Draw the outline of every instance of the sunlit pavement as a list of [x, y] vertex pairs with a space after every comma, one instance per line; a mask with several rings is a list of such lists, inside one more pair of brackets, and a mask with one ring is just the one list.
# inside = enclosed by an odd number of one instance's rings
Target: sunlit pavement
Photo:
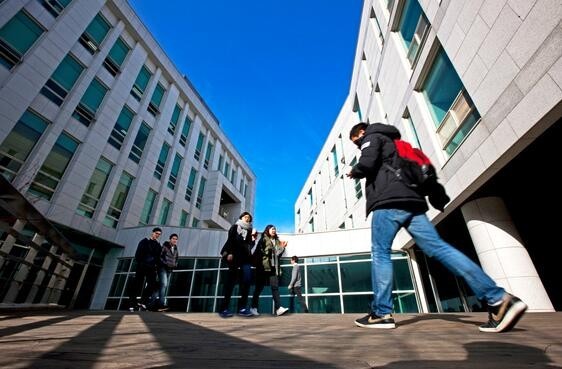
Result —
[[215, 314], [201, 313], [164, 313], [146, 312], [138, 313], [75, 311], [59, 311], [43, 314], [35, 312], [0, 313], [0, 368], [161, 368], [166, 367], [189, 368], [400, 368], [474, 369], [501, 368], [562, 368], [562, 313], [527, 313], [512, 332], [498, 334], [480, 333], [477, 326], [488, 318], [484, 313], [450, 314], [396, 314], [397, 329], [391, 330], [358, 328], [352, 321], [362, 315], [312, 314], [290, 314], [279, 317], [264, 315], [251, 318], [235, 317], [224, 320]]

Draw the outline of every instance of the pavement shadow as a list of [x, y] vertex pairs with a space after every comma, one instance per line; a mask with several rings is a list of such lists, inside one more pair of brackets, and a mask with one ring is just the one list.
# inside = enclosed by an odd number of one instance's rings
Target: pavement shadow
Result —
[[[47, 369], [48, 368], [90, 368], [99, 367], [99, 360], [101, 352], [105, 348], [107, 343], [112, 336], [115, 329], [122, 319], [122, 315], [111, 314], [99, 322], [84, 330], [77, 335], [65, 340], [66, 341], [54, 349], [45, 353], [31, 363], [27, 368]], [[77, 314], [70, 314], [66, 319], [73, 319], [81, 316]], [[35, 341], [46, 340], [52, 340], [54, 337], [46, 337], [35, 339]], [[91, 316], [95, 314], [87, 313], [83, 315]]]
[[381, 366], [371, 365], [371, 368], [384, 369], [410, 369], [414, 368], [418, 369], [422, 368], [443, 369], [475, 369], [473, 368], [488, 369], [502, 368], [511, 369], [528, 369], [532, 368], [549, 369], [561, 369], [546, 354], [544, 350], [523, 345], [490, 341], [482, 341], [478, 342], [473, 342], [463, 345], [467, 351], [467, 356], [466, 360], [457, 361], [455, 360], [446, 361], [434, 360], [407, 360], [394, 362]]
[[239, 321], [233, 320], [228, 334], [202, 327], [165, 314], [160, 314], [143, 320], [161, 347], [169, 356], [173, 363], [161, 367], [166, 368], [263, 368], [320, 369], [331, 369], [340, 368], [329, 363], [316, 361], [255, 343], [244, 340], [243, 336], [249, 334], [244, 331], [244, 325], [249, 321], [245, 319], [239, 330], [234, 329]]
[[[18, 325], [11, 327], [0, 328], [0, 337], [3, 337], [16, 334], [30, 330], [39, 328], [51, 325], [60, 322], [71, 319], [73, 317], [65, 316], [60, 316], [56, 317], [49, 317], [43, 320], [39, 321], [31, 322], [27, 324]], [[23, 317], [21, 316], [13, 316], [14, 319]]]
[[[474, 316], [470, 316], [461, 314], [454, 314], [450, 313], [444, 314], [435, 314], [431, 313], [429, 314], [420, 314], [414, 315], [406, 319], [400, 319], [396, 321], [396, 325], [405, 325], [414, 324], [421, 321], [432, 320], [440, 320], [469, 325], [474, 326], [478, 326], [485, 323], [487, 318], [483, 315], [481, 320], [473, 320]], [[405, 315], [401, 315], [401, 317], [405, 317]]]

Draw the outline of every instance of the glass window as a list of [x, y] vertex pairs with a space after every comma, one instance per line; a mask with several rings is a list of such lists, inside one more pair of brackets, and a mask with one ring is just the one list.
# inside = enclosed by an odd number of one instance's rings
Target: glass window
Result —
[[126, 106], [124, 106], [117, 120], [108, 140], [111, 145], [117, 149], [120, 150], [132, 121], [135, 114]]
[[88, 126], [95, 117], [95, 115], [104, 97], [108, 90], [97, 78], [94, 78], [85, 92], [76, 109], [73, 114], [73, 117], [82, 123]]
[[224, 173], [224, 176], [228, 178], [228, 175], [230, 171], [230, 163], [226, 162], [225, 165], [223, 175]]
[[199, 270], [194, 273], [193, 289], [190, 294], [193, 296], [205, 297], [203, 296], [215, 296], [215, 291], [217, 282], [218, 270], [200, 271]]
[[341, 305], [339, 296], [309, 296], [308, 300], [308, 304], [309, 312], [314, 313], [341, 313]]
[[186, 116], [182, 130], [182, 132], [180, 136], [180, 140], [179, 140], [181, 145], [184, 146], [186, 145], [188, 136], [189, 134], [190, 127], [192, 122], [191, 122], [190, 118]]
[[206, 183], [206, 178], [202, 177], [201, 177], [199, 186], [198, 193], [196, 201], [196, 207], [199, 209], [201, 209], [203, 197], [204, 192]]
[[213, 150], [213, 145], [210, 141], [207, 146], [204, 162], [204, 168], [207, 169], [208, 169], [212, 154]]
[[147, 86], [152, 75], [146, 66], [143, 65], [138, 75], [132, 88], [131, 93], [136, 100], [139, 102]]
[[220, 171], [222, 171], [224, 163], [224, 158], [221, 154], [219, 157], [219, 158], [217, 170]]
[[80, 43], [92, 54], [98, 51], [99, 47], [105, 38], [111, 27], [109, 23], [98, 13], [94, 18], [80, 38]]
[[435, 58], [433, 64], [423, 85], [422, 92], [427, 102], [444, 149], [448, 154], [452, 154], [458, 146], [480, 119], [480, 115], [469, 96], [445, 51], [441, 48]]
[[142, 212], [140, 217], [139, 224], [144, 225], [149, 224], [149, 223], [152, 213], [157, 195], [157, 193], [151, 189], [149, 189], [143, 208]]
[[41, 136], [47, 127], [49, 122], [35, 113], [28, 110], [22, 116], [0, 146], [0, 173], [9, 180], [12, 180], [18, 173], [23, 164], [35, 146]]
[[176, 153], [172, 167], [169, 177], [167, 186], [171, 189], [174, 190], [181, 165], [182, 158], [180, 155]]
[[67, 54], [41, 90], [41, 94], [42, 94], [57, 105], [60, 106], [68, 94], [71, 90], [81, 74], [84, 68], [71, 54]]
[[24, 10], [20, 10], [17, 14], [4, 25], [0, 30], [0, 63], [10, 69], [21, 61], [22, 56], [26, 53], [37, 40], [45, 30], [30, 16]]
[[371, 260], [369, 259], [368, 261], [362, 262], [340, 263], [340, 267], [342, 286], [342, 292], [367, 292], [372, 290], [371, 279]]
[[431, 114], [434, 119], [435, 126], [438, 127], [457, 96], [462, 87], [462, 83], [445, 51], [441, 48], [434, 60], [433, 64], [423, 85], [422, 90], [424, 96], [429, 105]]
[[164, 169], [169, 153], [170, 149], [170, 145], [166, 143], [164, 143], [161, 149], [159, 157], [156, 166], [155, 170], [154, 175], [157, 179], [161, 179]]
[[191, 283], [193, 272], [191, 271], [181, 271], [174, 270], [172, 274], [171, 273], [170, 283], [168, 291], [168, 298], [176, 296], [181, 297], [185, 297], [189, 296], [191, 288]]
[[403, 7], [399, 25], [399, 31], [405, 46], [408, 51], [407, 57], [412, 65], [416, 62], [420, 49], [421, 45], [425, 39], [429, 27], [429, 23], [423, 12], [421, 7], [417, 0], [405, 0], [404, 9]]
[[39, 0], [39, 1], [45, 8], [48, 12], [56, 18], [71, 1], [72, 0]]
[[205, 137], [203, 133], [199, 133], [198, 140], [196, 145], [194, 154], [194, 158], [198, 161], [200, 160], [201, 152], [202, 150]]
[[186, 227], [188, 223], [189, 219], [189, 213], [184, 210], [182, 210], [180, 218], [179, 226], [182, 227]]
[[151, 98], [151, 100], [147, 109], [152, 115], [156, 115], [159, 111], [160, 104], [164, 95], [165, 91], [164, 87], [159, 83], [158, 83], [155, 89]]
[[133, 181], [135, 178], [126, 172], [124, 170], [120, 179], [107, 212], [106, 216], [103, 222], [106, 225], [113, 228], [117, 227], [120, 217]]
[[170, 210], [171, 206], [171, 201], [165, 198], [164, 198], [161, 209], [159, 223], [157, 224], [165, 225], [167, 224]]
[[168, 127], [168, 132], [173, 135], [175, 134], [175, 132], [179, 118], [179, 117], [181, 114], [181, 110], [180, 106], [176, 104], [171, 118], [170, 123]]
[[90, 218], [92, 218], [99, 202], [99, 200], [104, 189], [113, 166], [113, 164], [106, 159], [101, 157], [98, 162], [96, 167], [85, 190], [77, 209], [77, 214]]
[[108, 55], [104, 61], [104, 65], [107, 70], [114, 76], [120, 72], [120, 68], [124, 61], [130, 50], [130, 47], [125, 43], [121, 37], [119, 37], [110, 51]]
[[192, 223], [192, 227], [198, 227], [199, 223], [199, 219], [198, 219], [194, 217], [193, 216]]
[[185, 200], [189, 202], [191, 200], [193, 193], [193, 191], [197, 175], [197, 170], [193, 169], [192, 167], [190, 174], [187, 185], [186, 190], [185, 196]]
[[147, 142], [151, 129], [144, 121], [140, 127], [130, 152], [129, 157], [132, 160], [137, 163], [139, 163], [145, 146]]
[[337, 265], [335, 264], [320, 264], [318, 265], [311, 265], [307, 266], [307, 292], [313, 294], [339, 292], [339, 287]]
[[67, 134], [63, 132], [57, 140], [51, 151], [47, 156], [43, 164], [33, 181], [29, 189], [29, 192], [45, 199], [50, 200], [56, 189], [67, 167], [71, 160], [73, 155], [77, 148], [79, 143]]

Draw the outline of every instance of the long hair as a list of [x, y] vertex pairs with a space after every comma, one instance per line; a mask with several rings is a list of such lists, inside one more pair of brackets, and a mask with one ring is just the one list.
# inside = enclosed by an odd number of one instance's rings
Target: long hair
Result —
[[270, 224], [266, 226], [262, 234], [262, 237], [267, 236], [268, 238], [275, 238], [276, 240], [278, 237], [277, 233], [275, 236], [276, 237], [272, 237], [269, 233], [269, 231], [270, 229], [275, 227], [274, 225]]

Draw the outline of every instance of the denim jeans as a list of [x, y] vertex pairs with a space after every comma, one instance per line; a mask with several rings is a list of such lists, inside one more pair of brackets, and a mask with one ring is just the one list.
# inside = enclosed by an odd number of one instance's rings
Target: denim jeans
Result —
[[158, 272], [159, 274], [159, 291], [158, 295], [159, 299], [161, 305], [167, 305], [167, 290], [169, 285], [171, 273], [171, 269], [170, 272], [167, 268], [161, 267], [160, 267]]
[[379, 316], [391, 313], [393, 309], [392, 293], [393, 271], [391, 256], [391, 248], [393, 240], [401, 227], [405, 227], [421, 250], [427, 255], [434, 258], [441, 263], [456, 276], [463, 278], [475, 294], [478, 299], [492, 304], [501, 300], [505, 292], [503, 288], [499, 287], [478, 265], [462, 253], [441, 239], [435, 228], [424, 213], [418, 214], [398, 209], [376, 209], [372, 217], [372, 284], [374, 296], [372, 307], [372, 312]]

